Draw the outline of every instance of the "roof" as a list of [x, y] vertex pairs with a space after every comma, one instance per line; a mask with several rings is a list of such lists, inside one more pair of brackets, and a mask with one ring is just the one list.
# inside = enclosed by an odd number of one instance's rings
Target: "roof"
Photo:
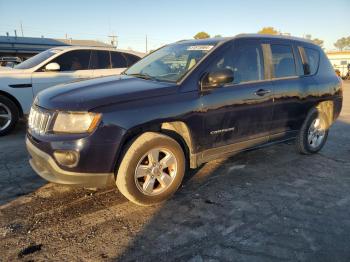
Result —
[[224, 42], [229, 41], [234, 39], [245, 38], [256, 38], [263, 39], [261, 38], [268, 39], [281, 39], [297, 41], [315, 45], [313, 42], [307, 39], [303, 38], [290, 36], [282, 35], [277, 35], [257, 34], [238, 34], [238, 35], [230, 37], [207, 38], [205, 39], [198, 39], [182, 40], [177, 43], [181, 42], [197, 44], [199, 43], [206, 44], [211, 45], [209, 44], [214, 44], [214, 45], [220, 42]]
[[259, 34], [240, 34], [238, 35], [237, 35], [233, 38], [257, 38], [274, 39], [278, 39], [291, 40], [296, 41], [303, 42], [311, 44], [314, 44], [311, 40], [304, 38], [292, 36], [286, 35], [277, 35]]
[[131, 50], [117, 49], [113, 47], [100, 47], [82, 46], [57, 46], [50, 49], [70, 50], [100, 50], [113, 51], [117, 51], [132, 54], [142, 57], [145, 55], [144, 53]]

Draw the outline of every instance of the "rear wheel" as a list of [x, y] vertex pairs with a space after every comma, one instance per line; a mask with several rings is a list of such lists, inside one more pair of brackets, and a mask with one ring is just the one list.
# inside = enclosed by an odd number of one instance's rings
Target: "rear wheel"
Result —
[[116, 185], [122, 194], [131, 201], [139, 205], [150, 205], [162, 202], [173, 195], [181, 184], [185, 171], [185, 157], [182, 148], [175, 140], [168, 136], [159, 133], [147, 132], [138, 137], [130, 146], [127, 150], [122, 160], [117, 174]]
[[327, 139], [328, 135], [328, 129], [329, 125], [328, 123], [326, 114], [319, 109], [314, 107], [308, 114], [306, 118], [298, 135], [296, 143], [298, 151], [303, 154], [309, 154], [316, 153], [321, 150], [325, 143]]
[[19, 118], [19, 111], [15, 103], [6, 97], [2, 96], [0, 96], [0, 136], [4, 136], [10, 132], [14, 129]]

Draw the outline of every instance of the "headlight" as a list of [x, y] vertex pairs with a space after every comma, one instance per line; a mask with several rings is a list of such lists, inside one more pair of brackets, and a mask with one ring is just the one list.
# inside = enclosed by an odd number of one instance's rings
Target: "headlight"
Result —
[[99, 123], [101, 118], [101, 114], [89, 112], [59, 112], [57, 116], [53, 127], [53, 131], [57, 133], [89, 133], [95, 130], [95, 129]]

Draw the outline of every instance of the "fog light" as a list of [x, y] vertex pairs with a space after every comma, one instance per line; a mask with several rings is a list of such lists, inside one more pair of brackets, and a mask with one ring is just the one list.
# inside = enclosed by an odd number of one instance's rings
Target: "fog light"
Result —
[[79, 158], [79, 153], [75, 151], [70, 151], [58, 150], [54, 152], [54, 156], [58, 163], [64, 166], [70, 167], [74, 167], [78, 164]]

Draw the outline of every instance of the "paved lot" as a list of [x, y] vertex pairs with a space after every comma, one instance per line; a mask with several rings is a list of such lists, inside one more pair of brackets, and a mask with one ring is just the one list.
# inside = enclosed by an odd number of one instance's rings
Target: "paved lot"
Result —
[[29, 166], [24, 145], [24, 123], [10, 136], [0, 138], [0, 261], [22, 260], [27, 261], [109, 261], [113, 260], [130, 261], [134, 260], [147, 261], [298, 261], [350, 261], [350, 83], [346, 83], [344, 108], [340, 118], [332, 128], [325, 148], [317, 155], [303, 156], [296, 153], [293, 144], [284, 144], [240, 154], [232, 158], [213, 161], [188, 174], [181, 190], [167, 203], [153, 207], [139, 207], [130, 203], [113, 188], [97, 192], [46, 183], [36, 175]]

